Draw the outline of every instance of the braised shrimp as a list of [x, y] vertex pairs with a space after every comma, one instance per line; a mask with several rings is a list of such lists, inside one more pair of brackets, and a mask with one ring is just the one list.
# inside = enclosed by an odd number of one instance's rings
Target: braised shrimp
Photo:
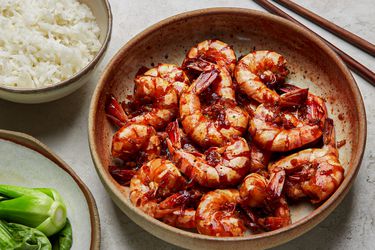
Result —
[[159, 77], [145, 76], [140, 76], [135, 79], [135, 91], [134, 95], [136, 99], [140, 100], [145, 103], [153, 103], [149, 108], [149, 110], [142, 114], [131, 118], [132, 122], [146, 124], [150, 125], [158, 129], [165, 127], [171, 120], [175, 118], [178, 112], [178, 100], [177, 91], [165, 80]]
[[236, 61], [236, 56], [234, 50], [227, 44], [221, 41], [217, 40], [206, 40], [202, 42], [191, 48], [187, 54], [185, 59], [182, 65], [185, 67], [189, 62], [202, 59], [219, 65], [219, 66], [224, 67], [231, 73], [232, 73], [235, 67]]
[[[292, 223], [288, 201], [307, 198], [313, 204], [323, 202], [337, 190], [344, 177], [344, 170], [340, 163], [334, 137], [333, 124], [328, 115], [324, 100], [304, 89], [285, 83], [289, 73], [286, 59], [280, 54], [270, 51], [254, 51], [238, 60], [231, 46], [219, 40], [206, 40], [192, 47], [186, 55], [181, 67], [173, 64], [160, 64], [150, 69], [142, 66], [136, 74], [134, 92], [120, 104], [113, 95], [108, 97], [105, 106], [108, 120], [119, 127], [112, 140], [111, 153], [114, 160], [108, 171], [121, 186], [129, 186], [129, 198], [134, 207], [168, 225], [211, 236], [224, 237], [235, 237], [250, 233], [255, 233], [280, 229]], [[324, 144], [322, 148], [306, 149], [320, 144], [322, 136]]]
[[274, 172], [283, 170], [288, 174], [285, 182], [284, 189], [287, 196], [294, 199], [299, 199], [305, 197], [309, 197], [312, 203], [319, 203], [330, 197], [339, 186], [343, 180], [344, 176], [344, 169], [340, 163], [338, 151], [336, 147], [333, 123], [332, 119], [326, 119], [323, 138], [324, 145], [322, 148], [308, 149], [304, 150], [286, 157], [269, 166], [269, 171]]
[[172, 64], [159, 64], [159, 65], [151, 69], [150, 69], [143, 74], [146, 76], [150, 76], [159, 77], [165, 80], [169, 83], [173, 85], [179, 96], [183, 91], [187, 90], [187, 89], [190, 84], [190, 83], [189, 79], [185, 73], [181, 68], [176, 65]]
[[241, 198], [241, 202], [246, 206], [253, 207], [261, 207], [265, 205], [265, 203], [267, 195], [267, 189], [268, 183], [267, 179], [263, 176], [257, 173], [252, 173], [247, 176], [244, 179], [239, 189]]
[[174, 210], [170, 213], [163, 216], [162, 221], [172, 226], [180, 228], [196, 228], [196, 224], [195, 217], [196, 209], [200, 200], [202, 196], [202, 192], [193, 189], [191, 190], [183, 190], [170, 196], [159, 204], [159, 209], [164, 210], [162, 209], [166, 209], [179, 208], [176, 210]]
[[[258, 107], [251, 122], [250, 121], [249, 131], [252, 136], [254, 141], [265, 150], [281, 152], [288, 151], [298, 148], [315, 141], [321, 137], [323, 132], [324, 123], [327, 117], [327, 112], [325, 104], [321, 98], [310, 93], [308, 93], [307, 97], [303, 104], [292, 108], [288, 108], [272, 105], [267, 105], [263, 104]], [[306, 92], [301, 90], [300, 94], [305, 96]], [[292, 95], [292, 99], [299, 98]]]
[[281, 197], [263, 208], [255, 208], [251, 209], [246, 206], [245, 210], [247, 214], [257, 230], [262, 229], [266, 231], [270, 231], [279, 229], [287, 226], [291, 224], [291, 218], [289, 206], [285, 198]]
[[267, 177], [269, 173], [252, 173], [246, 176], [243, 181], [239, 189], [240, 191], [240, 195], [242, 200], [242, 204], [249, 207], [260, 207], [265, 206], [268, 201], [272, 199], [277, 199], [281, 197], [284, 183], [285, 179], [285, 171], [278, 171], [272, 173], [268, 180]]
[[237, 64], [234, 73], [240, 91], [244, 93], [249, 97], [261, 103], [278, 103], [280, 100], [280, 96], [273, 89], [278, 85], [284, 83], [285, 79], [289, 72], [286, 67], [286, 61], [283, 56], [275, 52], [264, 50], [266, 51], [255, 51], [242, 58]]
[[[236, 105], [234, 88], [229, 75], [226, 70], [215, 65], [212, 68], [208, 71], [204, 71], [193, 83], [186, 92], [181, 95], [180, 102], [180, 113], [183, 129], [192, 140], [201, 146], [206, 148], [210, 146], [220, 146], [224, 144], [234, 136], [240, 136], [245, 132], [248, 125], [248, 114]], [[213, 101], [204, 107], [199, 96], [203, 96], [203, 92], [210, 87], [212, 92], [211, 98]]]
[[217, 189], [217, 190], [206, 193], [203, 197], [196, 211], [196, 223], [198, 232], [206, 235], [226, 237], [231, 236], [242, 236], [246, 230], [244, 222], [236, 208], [240, 201], [240, 198], [238, 190], [232, 189], [227, 189], [223, 190]]
[[160, 140], [157, 134], [155, 129], [151, 126], [133, 123], [129, 123], [121, 127], [114, 135], [112, 139], [112, 156], [118, 158], [125, 160], [131, 160], [135, 158], [140, 162], [149, 161], [158, 157], [160, 153]]
[[248, 215], [253, 223], [265, 230], [275, 230], [279, 228], [287, 226], [291, 223], [290, 213], [288, 205], [285, 199], [281, 194], [285, 179], [285, 172], [280, 171], [272, 174], [269, 180], [264, 176], [257, 173], [253, 173], [246, 176], [240, 187], [239, 192], [241, 199], [241, 205]]
[[186, 182], [179, 171], [173, 163], [167, 160], [157, 158], [145, 164], [138, 170], [136, 175], [131, 179], [130, 186], [130, 200], [135, 206], [139, 208], [145, 213], [155, 218], [162, 218], [178, 209], [172, 207], [165, 207], [167, 206], [160, 207], [159, 203], [173, 194], [183, 189], [186, 184]]
[[153, 126], [157, 130], [161, 129], [177, 116], [178, 112], [178, 95], [173, 85], [170, 84], [165, 80], [159, 77], [141, 75], [136, 77], [135, 82], [134, 97], [134, 101], [133, 105], [137, 107], [137, 112], [134, 114], [126, 114], [124, 110], [113, 95], [107, 100], [106, 111], [112, 122], [119, 126], [129, 123], [134, 123]]
[[185, 174], [187, 177], [205, 187], [209, 187], [213, 188], [234, 186], [239, 183], [242, 179], [249, 171], [250, 151], [245, 139], [241, 138], [234, 139], [221, 147], [212, 147], [206, 150], [204, 155], [198, 152], [191, 153], [183, 149], [182, 150], [180, 136], [177, 129], [178, 125], [177, 121], [170, 124], [167, 129], [169, 133], [169, 137], [167, 140], [168, 148], [173, 160], [181, 172]]

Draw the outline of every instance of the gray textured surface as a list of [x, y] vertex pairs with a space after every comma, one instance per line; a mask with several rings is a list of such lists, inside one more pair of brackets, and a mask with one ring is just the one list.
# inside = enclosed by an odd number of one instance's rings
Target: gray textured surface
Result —
[[[112, 39], [106, 56], [95, 75], [88, 84], [72, 95], [64, 99], [47, 104], [39, 105], [26, 105], [16, 104], [0, 100], [0, 128], [24, 132], [32, 135], [48, 145], [71, 166], [89, 187], [96, 199], [101, 219], [102, 231], [102, 249], [174, 249], [174, 247], [150, 235], [137, 226], [114, 205], [106, 193], [94, 169], [89, 152], [87, 138], [87, 119], [90, 100], [99, 75], [108, 61], [121, 46], [133, 36], [150, 25], [169, 16], [185, 11], [207, 7], [228, 6], [251, 8], [261, 10], [254, 2], [246, 0], [144, 0], [140, 1], [124, 0], [110, 0], [112, 7], [114, 18]], [[374, 221], [375, 213], [375, 154], [373, 150], [375, 143], [375, 107], [374, 102], [375, 88], [359, 77], [354, 75], [364, 97], [367, 111], [368, 127], [367, 147], [361, 169], [353, 187], [343, 202], [327, 219], [312, 230], [301, 237], [279, 247], [279, 249], [375, 249], [374, 241], [375, 233]], [[375, 20], [374, 15], [375, 1], [371, 0], [314, 1], [298, 0], [297, 2], [315, 12], [370, 41], [375, 44]], [[297, 18], [371, 69], [375, 71], [375, 61], [373, 57], [369, 56], [305, 20]]]

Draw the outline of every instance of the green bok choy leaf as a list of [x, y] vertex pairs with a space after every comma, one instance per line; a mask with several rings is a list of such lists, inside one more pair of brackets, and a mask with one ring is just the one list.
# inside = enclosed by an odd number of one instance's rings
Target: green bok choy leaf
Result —
[[0, 185], [0, 219], [4, 219], [8, 221], [22, 224], [31, 227], [36, 228], [47, 236], [51, 236], [61, 230], [64, 226], [66, 222], [66, 208], [61, 197], [56, 190], [47, 188], [29, 188], [6, 185]]
[[50, 240], [52, 244], [52, 249], [55, 250], [70, 250], [73, 242], [73, 234], [71, 225], [69, 220], [67, 218], [67, 221], [65, 227], [60, 231], [51, 237]]
[[51, 250], [52, 248], [51, 244], [49, 240], [46, 235], [39, 231], [39, 230], [22, 225], [13, 223], [9, 223], [0, 220], [0, 250]]

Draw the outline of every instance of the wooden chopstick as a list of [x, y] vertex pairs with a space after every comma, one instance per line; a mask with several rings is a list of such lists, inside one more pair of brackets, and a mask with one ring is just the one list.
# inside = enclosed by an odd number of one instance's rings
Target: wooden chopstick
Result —
[[336, 52], [347, 65], [350, 69], [365, 79], [371, 84], [375, 87], [375, 73], [361, 64], [357, 61], [344, 52], [308, 28], [275, 6], [268, 1], [266, 0], [254, 0], [254, 1], [267, 10], [272, 13], [282, 17], [297, 24], [313, 33], [320, 38], [332, 49]]
[[289, 0], [273, 0], [276, 2], [287, 8], [297, 14], [307, 19], [332, 33], [362, 50], [368, 53], [373, 56], [375, 56], [375, 45], [352, 33], [344, 29], [325, 19], [314, 13], [295, 3]]

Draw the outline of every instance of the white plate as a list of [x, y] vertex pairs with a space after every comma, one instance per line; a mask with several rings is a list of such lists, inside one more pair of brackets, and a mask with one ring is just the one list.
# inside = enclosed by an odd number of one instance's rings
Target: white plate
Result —
[[44, 187], [56, 189], [62, 196], [66, 204], [68, 217], [71, 222], [73, 230], [73, 245], [72, 249], [82, 250], [87, 249], [99, 249], [100, 239], [99, 219], [95, 202], [89, 190], [69, 166], [55, 155], [45, 146], [35, 139], [24, 134], [8, 131], [0, 130], [0, 183], [5, 184], [32, 187]]

